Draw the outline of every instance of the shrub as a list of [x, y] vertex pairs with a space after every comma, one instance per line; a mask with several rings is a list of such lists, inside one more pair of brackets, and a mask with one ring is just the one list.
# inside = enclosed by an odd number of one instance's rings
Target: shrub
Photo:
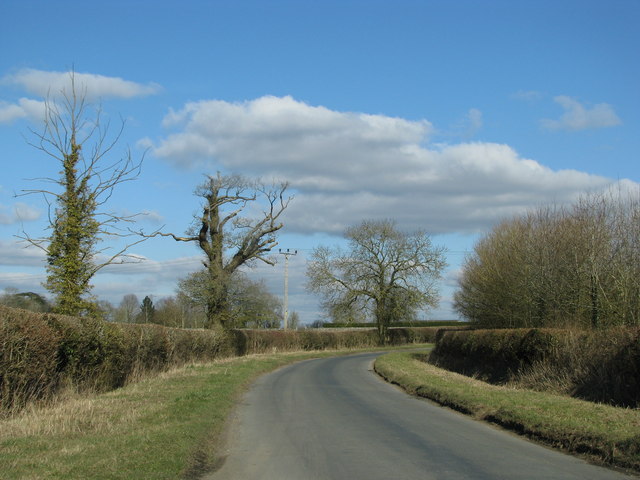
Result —
[[473, 254], [465, 258], [460, 279], [460, 290], [455, 294], [454, 306], [459, 313], [480, 328], [525, 328], [536, 327], [575, 328], [619, 326], [640, 326], [640, 195], [637, 191], [626, 193], [621, 190], [607, 193], [586, 195], [569, 207], [541, 207], [524, 215], [499, 223], [475, 245]]
[[51, 399], [62, 388], [70, 388], [80, 391], [86, 390], [105, 391], [123, 386], [134, 374], [165, 369], [171, 366], [193, 361], [202, 361], [234, 354], [234, 343], [228, 335], [218, 330], [181, 330], [152, 325], [113, 324], [90, 318], [77, 318], [60, 315], [41, 314], [0, 306], [0, 415], [21, 409], [30, 401]]
[[625, 328], [620, 327], [603, 330], [516, 329], [459, 331], [440, 331], [437, 337], [436, 346], [428, 361], [444, 368], [495, 383], [506, 383], [538, 390], [549, 390], [593, 401], [628, 407], [640, 407], [640, 328]]
[[48, 397], [56, 390], [59, 382], [57, 363], [57, 354], [60, 347], [60, 336], [56, 331], [42, 322], [37, 315], [26, 311], [0, 306], [0, 402], [1, 408], [0, 413], [22, 408], [27, 402]]

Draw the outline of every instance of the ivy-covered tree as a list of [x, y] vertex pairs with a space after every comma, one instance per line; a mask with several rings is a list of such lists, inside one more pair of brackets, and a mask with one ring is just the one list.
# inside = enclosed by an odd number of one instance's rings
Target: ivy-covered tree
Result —
[[52, 223], [52, 232], [47, 250], [47, 278], [45, 286], [56, 298], [56, 311], [72, 315], [95, 313], [94, 309], [95, 303], [92, 297], [87, 295], [91, 288], [90, 281], [95, 264], [91, 257], [95, 247], [100, 226], [95, 216], [97, 201], [88, 184], [89, 176], [79, 178], [78, 167], [81, 161], [81, 145], [77, 144], [76, 132], [72, 129], [67, 152], [61, 152], [61, 156], [63, 170], [60, 182], [65, 189], [57, 198], [57, 206]]
[[45, 102], [44, 128], [40, 131], [31, 130], [35, 138], [31, 145], [58, 162], [61, 168], [59, 177], [39, 179], [55, 187], [51, 189], [24, 190], [23, 194], [36, 194], [44, 196], [49, 207], [49, 236], [37, 238], [23, 232], [22, 238], [45, 252], [47, 261], [47, 279], [44, 285], [54, 296], [54, 312], [72, 315], [100, 315], [95, 299], [91, 294], [93, 276], [102, 268], [108, 265], [137, 260], [125, 255], [128, 249], [146, 239], [142, 237], [126, 240], [114, 247], [99, 247], [105, 237], [114, 238], [132, 237], [133, 233], [121, 227], [128, 222], [133, 222], [136, 215], [120, 216], [105, 209], [105, 204], [112, 196], [116, 187], [125, 182], [133, 180], [139, 175], [142, 161], [134, 161], [128, 149], [123, 157], [112, 159], [112, 154], [124, 128], [124, 121], [115, 136], [108, 136], [108, 125], [102, 125], [101, 110], [86, 103], [86, 92], [76, 84], [73, 71], [69, 76], [69, 86]]

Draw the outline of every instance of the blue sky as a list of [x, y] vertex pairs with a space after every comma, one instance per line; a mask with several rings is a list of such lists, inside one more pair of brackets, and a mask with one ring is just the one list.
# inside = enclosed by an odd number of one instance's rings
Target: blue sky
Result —
[[[47, 206], [39, 196], [13, 197], [22, 190], [41, 187], [29, 177], [55, 177], [60, 167], [27, 144], [30, 128], [38, 129], [43, 99], [72, 68], [114, 126], [124, 117], [127, 126], [118, 146], [129, 147], [137, 158], [148, 149], [140, 179], [117, 190], [109, 205], [114, 212], [148, 212], [139, 227], [184, 233], [200, 203], [191, 193], [206, 173], [222, 171], [289, 181], [295, 197], [285, 217], [279, 246], [301, 251], [290, 263], [290, 306], [308, 323], [321, 317], [316, 300], [303, 290], [305, 260], [313, 246], [337, 244], [345, 227], [373, 218], [395, 218], [402, 229], [423, 229], [433, 234], [434, 242], [449, 248], [449, 266], [441, 283], [441, 306], [428, 314], [432, 318], [456, 318], [450, 303], [464, 255], [496, 222], [548, 202], [569, 203], [583, 193], [620, 185], [634, 190], [639, 184], [640, 81], [640, 2], [635, 0], [591, 1], [214, 1], [56, 1], [6, 0], [0, 3], [0, 136], [2, 172], [0, 179], [0, 290], [11, 287], [43, 293], [43, 256], [19, 244], [15, 236], [23, 229], [34, 236], [42, 235]], [[133, 248], [146, 262], [109, 269], [96, 277], [94, 293], [116, 304], [127, 293], [158, 298], [173, 294], [177, 279], [198, 268], [200, 255], [194, 246], [158, 238]], [[256, 268], [275, 294], [282, 295], [283, 261], [274, 268]]]

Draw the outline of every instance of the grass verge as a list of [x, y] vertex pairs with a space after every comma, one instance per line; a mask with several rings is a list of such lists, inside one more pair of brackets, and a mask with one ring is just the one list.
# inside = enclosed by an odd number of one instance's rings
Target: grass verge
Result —
[[247, 356], [203, 364], [195, 364], [171, 370], [105, 394], [76, 396], [48, 407], [27, 410], [15, 417], [0, 422], [0, 475], [4, 480], [21, 479], [162, 479], [195, 478], [214, 468], [226, 420], [240, 396], [257, 376], [296, 361], [312, 358], [331, 356], [346, 352], [328, 351]]
[[375, 363], [375, 370], [388, 381], [398, 385], [411, 394], [430, 399], [479, 419], [497, 424], [541, 442], [570, 452], [584, 455], [599, 463], [640, 471], [640, 410], [618, 408], [557, 395], [492, 385], [478, 380], [438, 368], [423, 361], [423, 355], [407, 352], [398, 352], [379, 357]]

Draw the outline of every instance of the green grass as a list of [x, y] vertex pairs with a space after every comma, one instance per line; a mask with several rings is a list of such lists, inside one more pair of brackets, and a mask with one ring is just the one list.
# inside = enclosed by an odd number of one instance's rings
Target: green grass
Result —
[[[331, 351], [250, 356], [203, 364], [194, 364], [151, 377], [106, 394], [90, 396], [74, 396], [47, 408], [32, 408], [11, 419], [0, 421], [0, 476], [4, 479], [165, 479], [194, 478], [215, 466], [226, 421], [238, 398], [258, 375], [295, 361], [347, 352]], [[548, 394], [494, 386], [428, 365], [418, 359], [414, 353], [396, 352], [378, 358], [375, 369], [389, 380], [401, 385], [411, 393], [430, 398], [483, 419], [498, 423], [545, 442], [574, 452], [587, 453], [603, 462], [640, 469], [640, 411], [615, 408]]]
[[498, 424], [551, 446], [558, 447], [570, 452], [582, 454], [597, 462], [640, 471], [640, 410], [619, 408], [580, 400], [564, 396], [492, 385], [433, 366], [423, 361], [423, 355], [399, 351], [376, 359], [375, 369], [381, 376], [405, 389], [408, 393], [430, 399], [483, 420]]
[[0, 476], [3, 480], [20, 479], [165, 479], [194, 478], [214, 467], [221, 447], [221, 437], [226, 420], [239, 397], [257, 376], [286, 364], [309, 358], [332, 356], [346, 352], [331, 351], [248, 356], [204, 364], [196, 364], [172, 370], [105, 394], [86, 396], [73, 396], [46, 408], [30, 408], [14, 418], [0, 421]]

